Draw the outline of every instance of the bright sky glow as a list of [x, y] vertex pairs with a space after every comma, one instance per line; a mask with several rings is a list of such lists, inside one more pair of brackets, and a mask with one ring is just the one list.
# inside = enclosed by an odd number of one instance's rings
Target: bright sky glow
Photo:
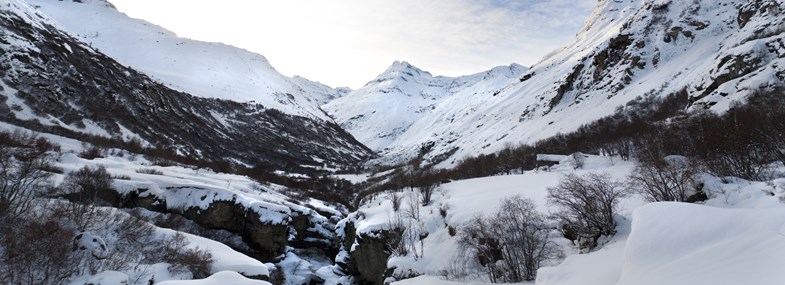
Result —
[[383, 71], [395, 60], [405, 60], [436, 75], [458, 76], [474, 73], [515, 62], [527, 66], [534, 64], [547, 54], [563, 45], [580, 29], [596, 2], [585, 0], [281, 0], [277, 1], [223, 0], [109, 0], [121, 11], [135, 18], [141, 18], [170, 30], [183, 37], [206, 41], [221, 42], [250, 50], [263, 55], [282, 73], [290, 76], [297, 75], [335, 87], [339, 86], [360, 87]]

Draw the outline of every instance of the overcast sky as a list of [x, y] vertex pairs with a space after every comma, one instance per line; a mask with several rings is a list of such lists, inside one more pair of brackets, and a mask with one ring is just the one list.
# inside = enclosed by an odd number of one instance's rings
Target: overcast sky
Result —
[[384, 70], [395, 60], [404, 60], [436, 75], [459, 76], [483, 71], [496, 66], [517, 63], [528, 66], [537, 62], [545, 55], [566, 43], [581, 27], [596, 1], [584, 0], [277, 0], [252, 1], [247, 0], [109, 0], [121, 11], [133, 17], [144, 19], [173, 31], [180, 36], [205, 41], [221, 42], [250, 50], [266, 56], [275, 68], [287, 76], [298, 75], [336, 87], [343, 86], [359, 88]]

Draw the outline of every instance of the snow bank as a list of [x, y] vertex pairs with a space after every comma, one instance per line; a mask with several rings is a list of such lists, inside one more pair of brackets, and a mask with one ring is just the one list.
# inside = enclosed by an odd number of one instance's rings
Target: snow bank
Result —
[[625, 249], [624, 266], [618, 285], [633, 284], [637, 285], [658, 284], [711, 284], [716, 285], [729, 284], [781, 284], [785, 278], [785, 272], [781, 269], [785, 254], [785, 209], [723, 209], [683, 203], [655, 203], [638, 208], [634, 213], [632, 231]]
[[270, 285], [271, 283], [263, 281], [257, 280], [248, 279], [237, 273], [228, 271], [223, 271], [214, 274], [206, 279], [198, 280], [176, 281], [165, 281], [156, 284], [159, 285], [224, 285], [228, 284], [235, 285]]

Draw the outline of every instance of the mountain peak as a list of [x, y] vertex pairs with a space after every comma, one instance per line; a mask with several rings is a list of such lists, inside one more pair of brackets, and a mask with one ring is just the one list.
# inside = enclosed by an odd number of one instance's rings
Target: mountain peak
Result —
[[423, 70], [413, 65], [406, 61], [394, 61], [391, 66], [387, 68], [387, 70], [382, 74], [396, 73], [401, 74], [399, 73], [412, 74], [412, 75], [419, 74], [426, 74], [430, 76], [432, 75], [428, 72]]

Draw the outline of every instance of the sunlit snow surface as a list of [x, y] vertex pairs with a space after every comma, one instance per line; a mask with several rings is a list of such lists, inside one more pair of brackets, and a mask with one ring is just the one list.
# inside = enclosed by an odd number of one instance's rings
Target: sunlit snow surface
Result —
[[[735, 179], [722, 179], [706, 176], [705, 181], [711, 199], [702, 204], [670, 203], [647, 203], [639, 196], [633, 195], [624, 199], [617, 219], [619, 226], [617, 235], [604, 241], [599, 250], [586, 254], [578, 254], [577, 250], [557, 234], [550, 235], [563, 249], [567, 257], [539, 270], [535, 284], [548, 285], [657, 284], [781, 284], [785, 277], [777, 268], [785, 259], [785, 204], [779, 198], [785, 195], [785, 178], [766, 182], [751, 182]], [[559, 179], [566, 173], [604, 172], [622, 180], [632, 169], [635, 163], [604, 157], [590, 156], [583, 169], [574, 170], [567, 160], [552, 168], [550, 172], [528, 172], [523, 174], [472, 179], [443, 184], [431, 204], [421, 209], [423, 228], [430, 234], [423, 240], [422, 257], [405, 256], [392, 258], [387, 264], [401, 272], [412, 270], [425, 276], [393, 283], [406, 285], [427, 284], [483, 284], [483, 280], [442, 280], [441, 271], [456, 261], [455, 257], [462, 252], [456, 240], [448, 234], [448, 225], [458, 228], [477, 214], [491, 215], [503, 198], [518, 194], [533, 199], [541, 212], [548, 213], [546, 188], [558, 184]], [[358, 232], [368, 232], [385, 228], [395, 213], [388, 197], [383, 195], [367, 202], [360, 210], [365, 216], [356, 220]], [[441, 218], [439, 208], [447, 208], [446, 218]], [[402, 210], [409, 201], [405, 198]], [[404, 191], [402, 195], [411, 195], [409, 191]]]

